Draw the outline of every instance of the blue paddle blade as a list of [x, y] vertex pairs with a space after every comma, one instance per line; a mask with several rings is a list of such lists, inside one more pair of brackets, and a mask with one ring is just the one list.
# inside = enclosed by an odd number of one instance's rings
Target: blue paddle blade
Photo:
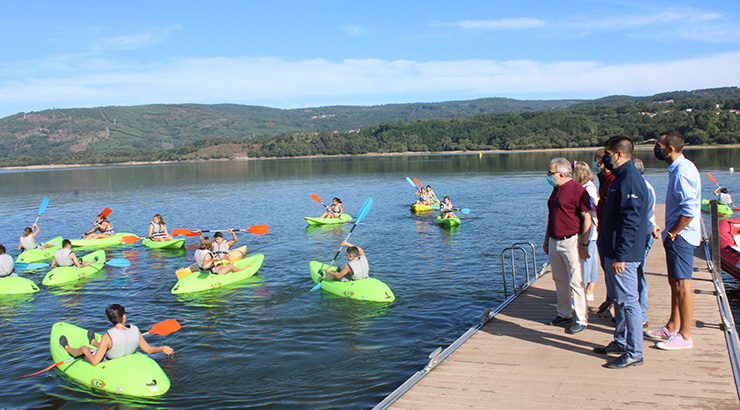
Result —
[[436, 210], [440, 210], [440, 206], [436, 205], [431, 205], [432, 208]]
[[416, 185], [410, 177], [406, 177], [407, 182], [412, 185], [415, 189], [418, 189], [417, 185]]
[[321, 288], [321, 281], [318, 281], [320, 282], [315, 285], [315, 286], [310, 289], [310, 293], [311, 292], [315, 291]]
[[461, 212], [464, 214], [469, 214], [470, 212], [471, 211], [467, 208], [463, 208], [462, 210], [461, 208]]
[[372, 198], [368, 197], [364, 202], [358, 213], [358, 215], [355, 222], [355, 225], [359, 224], [365, 217], [369, 211], [371, 207], [373, 202]]
[[106, 265], [117, 267], [127, 267], [131, 265], [130, 261], [124, 258], [114, 258], [105, 263], [108, 264]]
[[15, 262], [14, 265], [15, 270], [21, 270], [26, 269], [29, 265], [28, 263], [22, 262]]
[[40, 216], [45, 210], [47, 207], [49, 202], [49, 198], [48, 197], [44, 197], [40, 206], [38, 215]]
[[38, 269], [45, 268], [51, 266], [47, 263], [39, 262], [35, 263], [30, 263], [25, 269], [31, 270], [34, 269]]

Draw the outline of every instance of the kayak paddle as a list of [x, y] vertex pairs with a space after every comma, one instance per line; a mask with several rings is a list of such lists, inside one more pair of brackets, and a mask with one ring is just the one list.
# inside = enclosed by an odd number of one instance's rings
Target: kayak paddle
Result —
[[412, 186], [418, 191], [420, 189], [417, 185], [411, 178], [407, 177], [406, 178], [407, 182]]
[[320, 197], [316, 194], [312, 194], [311, 197], [312, 199], [320, 204], [325, 207], [327, 207], [328, 206], [324, 205]]
[[114, 258], [106, 262], [101, 262], [91, 263], [91, 265], [102, 264], [115, 267], [127, 267], [131, 265], [131, 263], [128, 259], [122, 258]]
[[51, 266], [47, 263], [45, 263], [39, 262], [35, 263], [15, 262], [13, 267], [17, 270], [28, 270], [44, 268]]
[[49, 201], [49, 199], [48, 197], [44, 197], [40, 206], [38, 215], [34, 223], [34, 226], [38, 221], [38, 220], [45, 210], [48, 205]]
[[[111, 209], [106, 207], [98, 216], [98, 218], [105, 217], [107, 217], [112, 211]], [[81, 238], [84, 238], [87, 233], [88, 232], [86, 232], [82, 234]], [[93, 229], [95, 226], [95, 221], [92, 225], [91, 229]]]
[[140, 239], [142, 239], [140, 237], [131, 235], [129, 236], [125, 236], [121, 238], [121, 243], [124, 244], [129, 244], [134, 243]]
[[423, 188], [423, 186], [417, 178], [413, 178], [413, 181], [421, 188]]
[[[717, 182], [715, 178], [711, 175], [711, 172], [708, 172], [708, 176], [711, 181], [716, 184], [718, 188], [722, 188], [721, 187]], [[740, 211], [740, 208], [736, 207], [734, 207], [734, 211]]]
[[[364, 202], [359, 211], [356, 219], [349, 233], [343, 242], [346, 242], [358, 224], [364, 219], [372, 205], [372, 198], [367, 198]], [[330, 263], [329, 267], [332, 267], [334, 263], [338, 257], [342, 249], [341, 244], [339, 249]], [[322, 277], [319, 281], [310, 291], [314, 291], [319, 289], [323, 280], [323, 274]]]
[[[249, 232], [253, 234], [258, 235], [267, 234], [269, 231], [269, 225], [254, 225], [249, 228], [245, 229], [235, 229], [232, 231], [239, 232]], [[198, 232], [189, 230], [190, 229], [178, 228], [180, 229], [175, 229], [171, 232], [171, 236], [176, 236], [183, 235], [191, 237], [199, 235]], [[201, 230], [201, 232], [228, 232], [228, 230]]]
[[[148, 332], [141, 334], [145, 336], [151, 333], [162, 335], [168, 335], [180, 329], [181, 325], [174, 319], [168, 319], [168, 320], [155, 324]], [[63, 364], [77, 359], [84, 358], [84, 354], [76, 357], [71, 357], [53, 364], [42, 370], [28, 375], [17, 377], [14, 379], [16, 380], [25, 378], [40, 374]]]

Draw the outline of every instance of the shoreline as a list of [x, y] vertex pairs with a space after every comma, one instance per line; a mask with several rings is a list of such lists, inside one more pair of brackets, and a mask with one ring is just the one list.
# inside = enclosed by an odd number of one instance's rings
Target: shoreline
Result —
[[[429, 151], [421, 152], [414, 152], [410, 151], [394, 153], [370, 153], [355, 155], [350, 154], [328, 155], [316, 155], [281, 157], [263, 157], [259, 158], [243, 157], [208, 159], [175, 160], [169, 161], [131, 161], [116, 163], [74, 164], [59, 164], [16, 166], [0, 167], [0, 171], [19, 170], [33, 170], [96, 167], [113, 166], [129, 166], [209, 162], [249, 161], [260, 160], [308, 159], [323, 158], [367, 157], [421, 156], [426, 155], [469, 155], [523, 153], [559, 152], [566, 151], [573, 151], [573, 152], [594, 150], [599, 147], [575, 147], [571, 148], [549, 148], [506, 150], [462, 150], [433, 152]], [[740, 144], [726, 144], [719, 145], [686, 146], [685, 149], [709, 149], [732, 148], [740, 148]], [[635, 151], [649, 151], [653, 149], [653, 145], [647, 144], [635, 145]]]

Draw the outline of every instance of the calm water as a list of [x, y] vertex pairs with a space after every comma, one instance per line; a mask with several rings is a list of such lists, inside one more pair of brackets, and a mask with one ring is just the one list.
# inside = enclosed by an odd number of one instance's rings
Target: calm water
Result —
[[[106, 267], [99, 276], [66, 288], [44, 288], [33, 296], [0, 298], [0, 369], [4, 386], [0, 408], [128, 408], [136, 406], [170, 408], [268, 408], [273, 409], [370, 408], [425, 364], [427, 355], [437, 346], [446, 346], [479, 320], [484, 310], [503, 300], [500, 272], [500, 250], [514, 242], [527, 241], [539, 246], [544, 234], [548, 188], [544, 175], [550, 158], [560, 155], [591, 162], [591, 152], [418, 156], [280, 160], [0, 172], [2, 198], [0, 240], [14, 257], [21, 229], [33, 222], [44, 195], [52, 200], [40, 220], [42, 241], [59, 234], [74, 239], [89, 227], [95, 215], [108, 206], [115, 229], [144, 235], [153, 213], [162, 213], [169, 228], [207, 229], [246, 228], [255, 224], [269, 224], [270, 235], [239, 234], [239, 244], [248, 244], [248, 253], [265, 253], [265, 262], [256, 279], [239, 287], [179, 297], [169, 294], [176, 281], [174, 270], [191, 263], [196, 239], [190, 237], [186, 251], [155, 251], [138, 244], [107, 249], [108, 257], [125, 257], [133, 262], [129, 268]], [[49, 332], [53, 322], [66, 321], [101, 332], [109, 327], [103, 308], [113, 302], [127, 306], [129, 321], [146, 330], [153, 323], [176, 317], [183, 329], [168, 336], [147, 336], [151, 344], [167, 344], [177, 351], [173, 356], [153, 355], [172, 381], [170, 392], [158, 400], [136, 402], [101, 396], [70, 382], [54, 371], [16, 382], [11, 378], [37, 371], [52, 363], [49, 351]], [[351, 301], [308, 290], [312, 287], [308, 272], [309, 260], [330, 261], [351, 226], [307, 229], [303, 216], [318, 216], [324, 209], [309, 198], [314, 192], [328, 203], [333, 195], [342, 198], [347, 212], [354, 216], [367, 196], [374, 198], [373, 208], [349, 239], [367, 251], [373, 276], [387, 283], [397, 295], [393, 304]], [[414, 191], [405, 180], [407, 175], [433, 185], [439, 195], [450, 195], [455, 206], [471, 208], [459, 229], [450, 232], [432, 224], [433, 214], [417, 216], [409, 213]], [[706, 195], [714, 188], [705, 173], [710, 170], [718, 181], [740, 195], [740, 176], [727, 172], [739, 150], [696, 150], [686, 154], [700, 166]], [[667, 180], [666, 166], [643, 153], [649, 177], [662, 201]], [[45, 270], [22, 274], [40, 283]], [[730, 291], [740, 306], [740, 292]], [[728, 288], [738, 287], [736, 282], [728, 278]], [[539, 263], [547, 259], [538, 251]]]

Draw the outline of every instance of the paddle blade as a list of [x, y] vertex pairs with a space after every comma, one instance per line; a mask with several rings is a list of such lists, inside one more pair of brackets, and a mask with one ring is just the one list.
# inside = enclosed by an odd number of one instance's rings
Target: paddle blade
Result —
[[30, 263], [25, 269], [31, 270], [34, 269], [38, 269], [45, 268], [51, 266], [47, 263], [39, 262], [35, 263]]
[[414, 178], [413, 180], [419, 187], [423, 188], [423, 186], [417, 178]]
[[311, 197], [313, 200], [323, 205], [321, 198], [316, 194], [312, 194]]
[[129, 244], [134, 243], [140, 239], [142, 239], [140, 237], [136, 236], [125, 236], [121, 238], [121, 243], [124, 244]]
[[171, 236], [177, 236], [181, 235], [190, 236], [196, 236], [199, 234], [196, 232], [194, 232], [190, 230], [182, 228], [178, 228], [180, 229], [175, 229], [171, 232]]
[[708, 176], [710, 180], [718, 186], [719, 186], [719, 185], [715, 179], [712, 175], [711, 172], [708, 172]]
[[168, 320], [158, 323], [152, 326], [148, 333], [152, 333], [160, 335], [167, 335], [177, 331], [181, 329], [181, 325], [174, 319], [168, 319]]
[[406, 177], [407, 182], [416, 189], [418, 189], [417, 185], [416, 184], [410, 177]]
[[49, 202], [49, 198], [48, 197], [44, 197], [40, 206], [38, 215], [40, 216], [44, 212], [47, 207]]
[[318, 281], [320, 282], [315, 285], [315, 286], [310, 289], [310, 293], [311, 292], [315, 291], [321, 288], [321, 281]]
[[253, 234], [258, 235], [268, 234], [269, 232], [269, 226], [267, 225], [255, 225], [245, 230]]
[[463, 208], [462, 210], [461, 208], [461, 212], [464, 214], [469, 214], [470, 212], [471, 211], [467, 208]]
[[115, 267], [127, 267], [131, 265], [130, 261], [124, 258], [115, 258], [110, 260], [105, 264], [107, 265]]
[[111, 209], [106, 207], [99, 215], [99, 217], [107, 217], [112, 211]]
[[364, 202], [358, 213], [358, 215], [354, 224], [356, 225], [360, 223], [365, 217], [369, 211], [371, 207], [373, 202], [372, 198], [368, 197]]
[[14, 269], [17, 270], [23, 270], [29, 267], [29, 263], [21, 262], [15, 262], [14, 265]]

